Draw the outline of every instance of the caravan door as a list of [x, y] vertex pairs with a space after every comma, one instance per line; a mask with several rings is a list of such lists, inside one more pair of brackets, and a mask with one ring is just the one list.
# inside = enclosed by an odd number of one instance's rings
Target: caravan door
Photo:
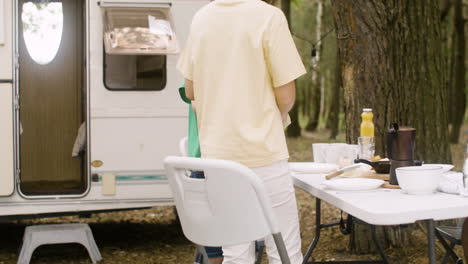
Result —
[[[178, 54], [188, 35], [191, 20], [196, 11], [210, 1], [150, 0], [131, 1], [107, 0], [93, 6], [91, 12], [91, 71], [91, 150], [92, 172], [96, 174], [109, 173], [116, 175], [117, 195], [121, 186], [138, 185], [138, 181], [145, 182], [146, 186], [153, 184], [148, 195], [134, 188], [133, 194], [139, 198], [170, 199], [172, 196], [168, 187], [163, 165], [164, 158], [169, 155], [179, 155], [178, 147], [180, 139], [187, 135], [187, 105], [179, 98], [178, 89], [184, 80], [176, 69]], [[152, 21], [171, 27], [169, 31], [151, 28]], [[149, 34], [157, 31], [161, 38]], [[152, 48], [152, 43], [158, 48]]]
[[12, 5], [12, 1], [0, 1], [0, 196], [8, 196], [12, 194], [14, 190], [14, 137], [13, 130], [14, 100], [12, 63]]
[[23, 130], [19, 136], [19, 191], [24, 197], [38, 199], [60, 196], [61, 197], [85, 197], [89, 186], [86, 154], [74, 154], [74, 144], [79, 136], [80, 127], [86, 123], [87, 111], [86, 50], [85, 34], [86, 26], [86, 0], [17, 0], [17, 30], [18, 78], [17, 82], [19, 97], [19, 117]]

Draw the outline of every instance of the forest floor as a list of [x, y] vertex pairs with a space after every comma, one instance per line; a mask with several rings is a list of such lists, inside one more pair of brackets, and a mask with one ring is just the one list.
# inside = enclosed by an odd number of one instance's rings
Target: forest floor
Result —
[[[146, 264], [193, 263], [194, 247], [184, 236], [178, 223], [172, 205], [144, 210], [96, 214], [88, 218], [71, 217], [49, 218], [37, 220], [26, 220], [0, 224], [0, 264], [10, 264], [16, 263], [25, 225], [67, 222], [81, 222], [88, 223], [93, 230], [94, 236], [103, 256], [103, 264], [131, 263], [138, 264]], [[349, 236], [343, 236], [336, 226], [323, 231], [320, 242], [313, 256], [315, 260], [359, 260], [378, 259], [377, 255], [373, 254], [365, 255], [356, 255], [349, 252]], [[417, 224], [408, 230], [411, 234], [409, 246], [397, 248], [388, 248], [384, 251], [389, 255], [391, 263], [406, 264], [427, 263], [427, 243], [425, 229]], [[31, 263], [61, 264], [66, 263], [91, 263], [86, 251], [82, 246], [73, 245], [49, 245], [38, 248], [35, 252]], [[298, 188], [296, 192], [298, 204], [303, 247], [304, 252], [313, 238], [315, 222], [314, 198]], [[304, 138], [288, 139], [291, 157], [290, 161], [308, 161], [312, 160], [311, 147], [312, 142], [327, 142], [327, 132], [307, 134]], [[339, 210], [331, 206], [324, 204], [322, 213], [324, 222], [337, 220], [340, 214]], [[463, 152], [463, 144], [452, 146], [453, 158], [457, 168], [461, 167]], [[437, 255], [440, 260], [444, 252], [440, 244], [437, 244]], [[341, 134], [337, 141], [345, 141]], [[461, 256], [461, 249], [457, 248], [457, 253]]]

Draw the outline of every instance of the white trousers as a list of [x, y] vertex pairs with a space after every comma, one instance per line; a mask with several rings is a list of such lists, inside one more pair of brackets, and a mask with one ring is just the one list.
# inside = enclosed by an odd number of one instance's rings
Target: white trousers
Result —
[[[294, 187], [293, 188], [292, 179], [287, 160], [261, 167], [251, 168], [263, 181], [271, 201], [273, 207], [273, 211], [278, 221], [280, 228], [291, 263], [292, 264], [298, 264], [302, 263], [301, 243], [299, 225], [297, 206]], [[255, 260], [255, 243], [251, 242], [245, 244], [222, 247], [224, 257], [223, 264], [252, 264]], [[265, 238], [266, 251], [269, 259], [269, 264], [280, 264], [281, 262], [275, 243], [271, 235]]]

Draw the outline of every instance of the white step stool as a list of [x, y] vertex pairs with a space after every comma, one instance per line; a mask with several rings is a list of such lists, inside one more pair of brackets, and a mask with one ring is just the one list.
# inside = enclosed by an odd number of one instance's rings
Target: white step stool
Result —
[[100, 261], [102, 257], [96, 244], [91, 230], [88, 224], [81, 224], [78, 223], [74, 224], [61, 224], [41, 225], [29, 226], [25, 228], [23, 243], [17, 264], [29, 264], [33, 253], [36, 248], [42, 245], [51, 244], [55, 244], [78, 243], [84, 246], [87, 250], [93, 263]]

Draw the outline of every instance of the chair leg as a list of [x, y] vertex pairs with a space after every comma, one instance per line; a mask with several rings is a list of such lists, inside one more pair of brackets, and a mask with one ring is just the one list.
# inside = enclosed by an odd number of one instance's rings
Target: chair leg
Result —
[[275, 233], [277, 234], [272, 234], [274, 240], [281, 260], [282, 264], [290, 264], [290, 261], [284, 241], [282, 237], [281, 233]]
[[262, 260], [263, 253], [265, 246], [264, 242], [262, 239], [261, 241], [257, 241], [255, 242], [256, 254], [255, 264], [261, 264]]
[[463, 250], [464, 252], [464, 256], [468, 261], [468, 220], [466, 217], [465, 219], [462, 228], [462, 238], [461, 236]]
[[[451, 253], [447, 250], [443, 258], [441, 263], [443, 264], [447, 264], [451, 254], [449, 254]], [[452, 241], [449, 246], [451, 250], [452, 249], [453, 249], [455, 245], [454, 241], [453, 243]]]
[[445, 264], [448, 263], [449, 258], [452, 257], [453, 259], [453, 260], [457, 261], [459, 258], [453, 250], [456, 244], [454, 241], [451, 241], [450, 246], [447, 242], [443, 237], [440, 232], [436, 229], [434, 229], [435, 234], [437, 238], [442, 245], [446, 251], [446, 254], [444, 255], [443, 262], [441, 263]]
[[195, 249], [194, 264], [208, 264], [209, 262], [209, 260], [205, 250], [203, 246], [197, 245], [195, 245]]

